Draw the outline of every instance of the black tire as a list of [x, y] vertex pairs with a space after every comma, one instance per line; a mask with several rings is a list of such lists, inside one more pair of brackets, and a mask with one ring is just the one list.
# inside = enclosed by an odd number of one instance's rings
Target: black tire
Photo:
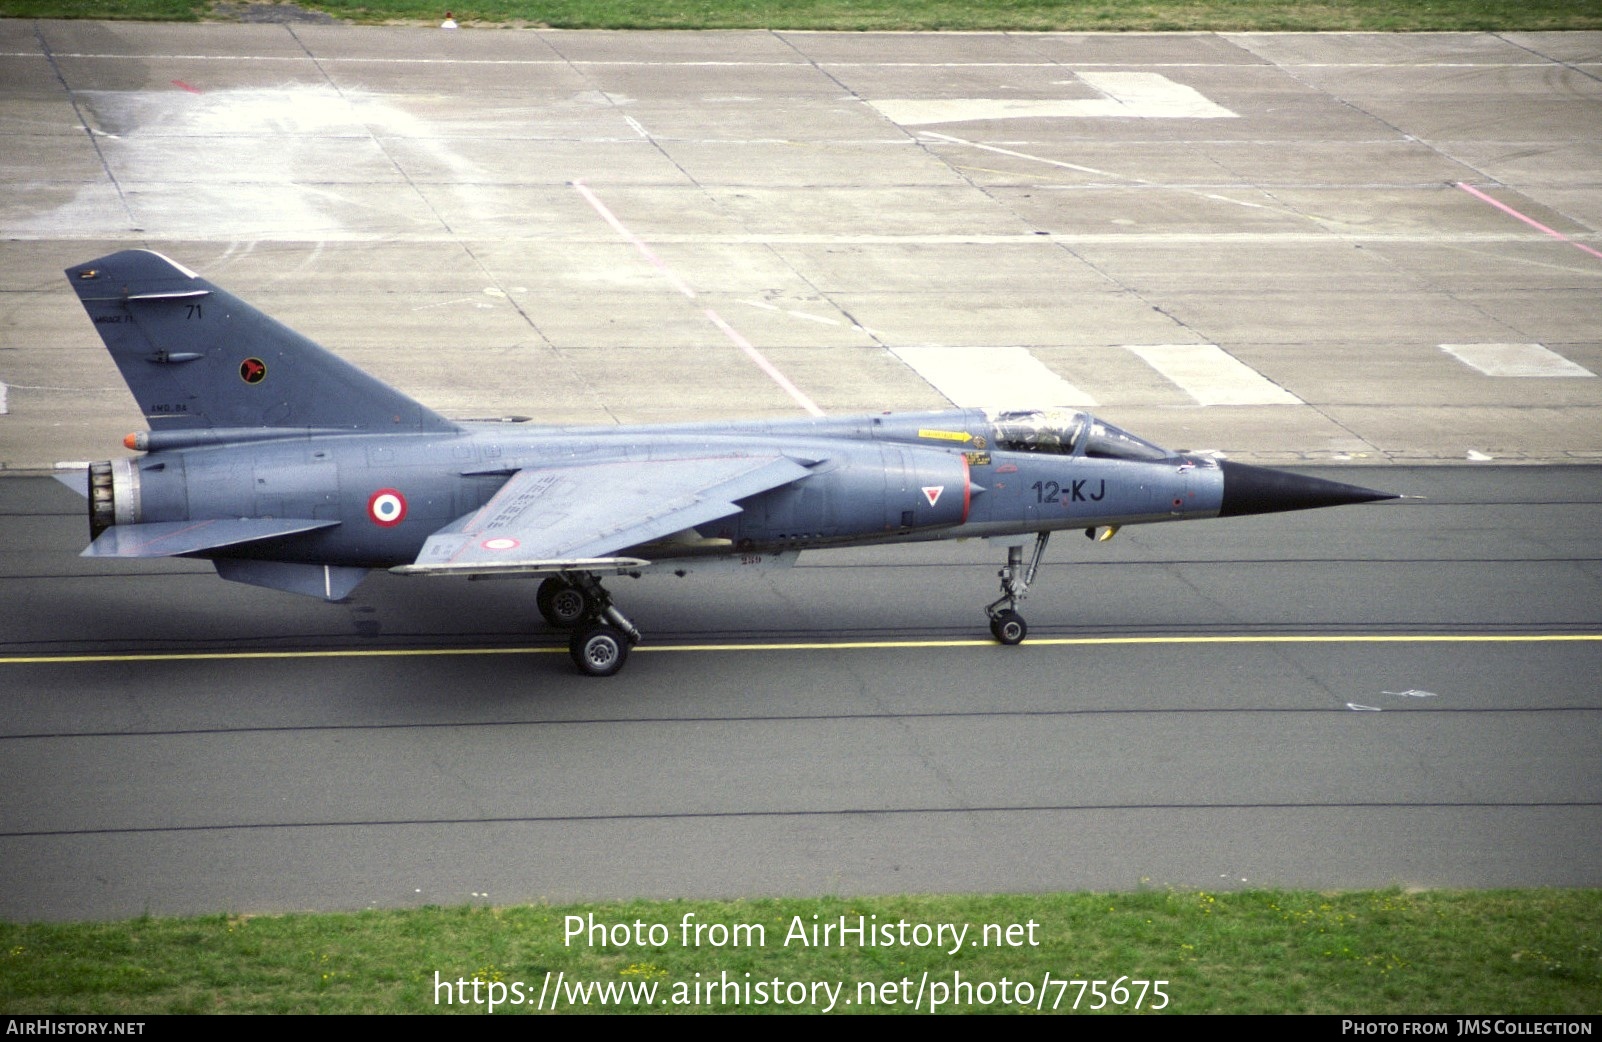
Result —
[[997, 613], [990, 623], [990, 629], [995, 639], [1003, 645], [1011, 646], [1021, 644], [1026, 638], [1028, 629], [1023, 617], [1013, 610], [1007, 609]]
[[628, 657], [629, 643], [621, 631], [607, 624], [598, 624], [582, 628], [573, 635], [570, 642], [570, 654], [575, 664], [582, 673], [592, 676], [603, 677], [614, 675], [621, 669]]
[[537, 607], [548, 624], [557, 629], [572, 629], [591, 613], [590, 598], [581, 590], [562, 579], [553, 576], [544, 580], [540, 585], [536, 598]]

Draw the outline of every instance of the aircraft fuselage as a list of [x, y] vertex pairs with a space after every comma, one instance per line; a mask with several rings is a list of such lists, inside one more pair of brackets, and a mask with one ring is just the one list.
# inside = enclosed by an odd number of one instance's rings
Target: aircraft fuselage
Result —
[[119, 524], [246, 518], [304, 518], [337, 522], [327, 528], [205, 552], [206, 557], [310, 562], [367, 568], [399, 566], [415, 559], [430, 533], [489, 502], [514, 472], [601, 464], [781, 454], [811, 468], [803, 479], [743, 500], [741, 512], [697, 527], [701, 540], [656, 545], [652, 560], [931, 539], [995, 536], [1217, 516], [1222, 499], [1223, 471], [1211, 458], [1176, 455], [1150, 461], [1093, 457], [1083, 442], [1067, 453], [998, 449], [996, 420], [981, 409], [827, 419], [630, 427], [521, 429], [515, 424], [466, 425], [459, 434], [346, 434], [288, 435], [179, 448], [184, 435], [150, 435], [148, 455], [122, 464], [115, 491]]

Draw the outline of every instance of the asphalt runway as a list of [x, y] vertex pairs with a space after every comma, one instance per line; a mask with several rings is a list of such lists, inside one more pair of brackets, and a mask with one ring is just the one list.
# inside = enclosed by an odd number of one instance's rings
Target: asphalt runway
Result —
[[1602, 885], [1602, 558], [1596, 536], [1602, 469], [1489, 467], [1364, 469], [1360, 478], [1425, 498], [1318, 512], [1127, 529], [1108, 545], [1060, 535], [1027, 604], [1031, 642], [1004, 649], [986, 639], [980, 606], [992, 596], [1000, 553], [971, 543], [825, 553], [767, 577], [620, 580], [612, 585], [647, 637], [621, 676], [601, 681], [574, 674], [561, 639], [538, 624], [527, 583], [373, 577], [344, 605], [226, 584], [197, 561], [98, 567], [75, 557], [86, 528], [75, 495], [42, 478], [0, 482], [4, 734], [0, 736], [0, 918], [36, 919], [605, 898], [1138, 888]]

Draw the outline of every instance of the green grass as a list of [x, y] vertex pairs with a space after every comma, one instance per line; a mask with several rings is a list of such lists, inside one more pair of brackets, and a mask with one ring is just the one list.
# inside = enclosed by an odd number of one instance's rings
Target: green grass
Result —
[[174, 21], [194, 22], [199, 20], [210, 11], [210, 3], [192, 0], [0, 0], [0, 17], [23, 18]]
[[[304, 0], [301, 6], [355, 22], [437, 23], [448, 6], [464, 24], [631, 29], [1027, 30], [1094, 31], [1253, 30], [1276, 31], [1449, 31], [1602, 29], [1602, 0], [984, 0], [711, 0], [405, 0]], [[205, 16], [211, 5], [190, 0], [0, 0], [0, 17], [190, 20]]]
[[[1602, 890], [1338, 893], [1150, 891], [1116, 894], [632, 903], [565, 907], [447, 908], [340, 914], [144, 919], [121, 923], [0, 925], [0, 1013], [71, 1013], [460, 1012], [463, 1006], [434, 1004], [435, 977], [527, 986], [531, 1001], [549, 972], [570, 982], [655, 983], [661, 997], [725, 972], [736, 981], [843, 981], [844, 996], [856, 1000], [858, 983], [937, 982], [1040, 983], [1048, 971], [1054, 979], [1163, 979], [1170, 1012], [1447, 1013], [1597, 1013], [1602, 1006]], [[965, 946], [957, 953], [903, 946], [785, 947], [785, 932], [795, 916], [808, 924], [875, 915], [878, 923], [969, 923], [971, 940], [988, 924], [1036, 923], [1036, 945]], [[593, 914], [601, 923], [664, 923], [668, 944], [564, 945], [565, 916]], [[766, 928], [765, 946], [685, 947], [678, 926], [688, 912], [703, 924], [759, 924]], [[953, 1009], [1007, 1010], [995, 1002], [953, 1005]], [[1062, 994], [1064, 1012], [1079, 991], [1077, 984]]]

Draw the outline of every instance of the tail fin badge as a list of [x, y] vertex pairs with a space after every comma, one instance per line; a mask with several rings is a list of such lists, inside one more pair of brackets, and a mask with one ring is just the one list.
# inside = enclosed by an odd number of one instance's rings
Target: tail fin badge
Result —
[[267, 370], [265, 363], [260, 358], [250, 357], [241, 362], [239, 371], [241, 379], [246, 383], [254, 385], [262, 382], [265, 378]]

